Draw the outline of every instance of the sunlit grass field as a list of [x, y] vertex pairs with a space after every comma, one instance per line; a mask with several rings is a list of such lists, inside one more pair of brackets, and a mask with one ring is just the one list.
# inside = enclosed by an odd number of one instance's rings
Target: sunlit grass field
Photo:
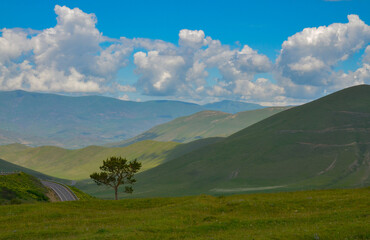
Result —
[[204, 195], [190, 197], [166, 198], [129, 199], [116, 201], [112, 200], [93, 200], [72, 202], [44, 203], [4, 206], [0, 206], [0, 239], [370, 239], [370, 188], [358, 189], [309, 191], [263, 194], [235, 195], [224, 197], [216, 197]]

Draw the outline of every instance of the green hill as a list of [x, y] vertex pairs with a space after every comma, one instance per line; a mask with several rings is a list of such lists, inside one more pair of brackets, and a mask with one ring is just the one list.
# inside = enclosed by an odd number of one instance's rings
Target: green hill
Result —
[[0, 205], [7, 204], [17, 204], [26, 202], [45, 201], [49, 200], [46, 195], [48, 192], [47, 188], [45, 188], [37, 178], [25, 173], [21, 172], [7, 175], [0, 175]]
[[65, 179], [61, 179], [54, 177], [35, 171], [28, 168], [22, 167], [20, 166], [1, 159], [0, 160], [0, 175], [1, 173], [14, 172], [21, 172], [26, 173], [35, 177], [42, 179], [54, 180], [59, 182], [66, 183], [70, 184], [70, 181]]
[[340, 91], [304, 105], [287, 110], [261, 121], [226, 138], [214, 144], [209, 145], [142, 173], [138, 175], [138, 182], [133, 197], [186, 195], [203, 193], [216, 194], [224, 194], [261, 191], [282, 191], [302, 189], [308, 189], [354, 187], [369, 186], [370, 179], [370, 85], [362, 85], [353, 87]]
[[157, 141], [189, 142], [198, 139], [213, 137], [226, 137], [244, 128], [284, 110], [289, 109], [286, 107], [272, 107], [262, 109], [240, 112], [236, 114], [232, 114], [215, 111], [204, 111], [196, 113], [192, 115], [178, 118], [170, 122], [159, 125], [133, 138], [115, 143], [108, 144], [105, 146], [115, 147], [119, 147], [128, 145], [132, 143], [149, 139]]
[[142, 171], [152, 168], [162, 163], [185, 154], [203, 146], [219, 141], [219, 138], [211, 138], [206, 140], [198, 141], [194, 143], [184, 144], [173, 142], [160, 142], [148, 140], [139, 142], [125, 147], [117, 148], [111, 148], [96, 146], [90, 146], [85, 148], [72, 150], [51, 146], [34, 147], [29, 147], [19, 144], [13, 144], [0, 146], [0, 157], [12, 163], [44, 173], [56, 177], [76, 180], [89, 178], [90, 173], [98, 170], [103, 161], [110, 156], [121, 156], [131, 160], [136, 158], [143, 164]]

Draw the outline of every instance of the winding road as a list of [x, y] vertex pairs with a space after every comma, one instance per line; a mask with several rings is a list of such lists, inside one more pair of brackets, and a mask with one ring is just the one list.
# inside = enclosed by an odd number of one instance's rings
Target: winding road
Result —
[[60, 200], [61, 201], [73, 201], [78, 200], [78, 199], [74, 193], [66, 187], [61, 184], [58, 184], [58, 183], [41, 180], [41, 183], [45, 186], [51, 189], [56, 193]]

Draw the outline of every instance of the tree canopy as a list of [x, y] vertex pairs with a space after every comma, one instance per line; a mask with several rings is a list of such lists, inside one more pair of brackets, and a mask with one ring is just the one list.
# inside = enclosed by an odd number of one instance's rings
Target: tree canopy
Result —
[[135, 183], [136, 179], [134, 178], [134, 174], [138, 172], [141, 168], [142, 164], [136, 160], [129, 161], [125, 158], [113, 156], [103, 161], [103, 165], [99, 167], [101, 171], [100, 173], [95, 172], [90, 175], [90, 178], [94, 180], [99, 186], [103, 184], [114, 188], [115, 192], [115, 199], [118, 200], [118, 189], [120, 185], [124, 185], [128, 184], [128, 186], [125, 186], [125, 193], [132, 193], [133, 189], [131, 185]]

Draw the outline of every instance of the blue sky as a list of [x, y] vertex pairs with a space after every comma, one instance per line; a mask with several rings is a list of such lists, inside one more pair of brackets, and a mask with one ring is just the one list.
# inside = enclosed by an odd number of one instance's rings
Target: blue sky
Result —
[[[1, 1], [0, 6], [0, 29], [7, 28], [18, 34], [22, 31], [28, 33], [27, 40], [39, 34], [31, 44], [44, 44], [42, 48], [35, 50], [36, 45], [29, 46], [20, 39], [17, 48], [13, 52], [3, 50], [4, 55], [9, 54], [9, 58], [2, 59], [3, 73], [0, 69], [0, 90], [12, 90], [18, 88], [31, 91], [54, 92], [69, 94], [101, 94], [133, 100], [164, 99], [175, 99], [187, 101], [204, 102], [228, 99], [273, 104], [284, 104], [305, 102], [341, 88], [361, 83], [369, 83], [367, 63], [368, 55], [366, 50], [369, 43], [368, 25], [370, 21], [370, 2], [366, 0], [338, 1], [189, 1], [86, 1], [78, 0], [54, 1], [50, 0], [32, 1]], [[73, 24], [91, 13], [95, 14], [97, 21], [95, 26], [81, 26], [93, 34], [77, 34], [71, 44], [84, 46], [83, 41], [96, 41], [100, 48], [92, 44], [85, 49], [91, 54], [101, 55], [109, 46], [116, 45], [109, 56], [116, 57], [120, 61], [104, 62], [104, 70], [89, 69], [94, 64], [102, 63], [99, 59], [87, 66], [79, 63], [76, 56], [67, 56], [74, 48], [65, 43], [65, 34], [60, 39], [41, 36], [43, 31], [52, 28], [58, 29], [64, 34], [70, 30], [75, 33], [69, 26], [58, 23], [55, 6], [65, 6], [69, 9], [61, 9], [59, 14], [76, 14]], [[341, 46], [320, 55], [320, 49], [325, 49], [325, 44], [312, 46], [307, 43], [303, 44], [301, 39], [308, 39], [317, 33], [313, 32], [297, 36], [306, 28], [317, 28], [321, 26], [333, 26], [324, 30], [328, 41]], [[195, 36], [203, 38], [211, 37], [195, 46], [188, 43], [188, 37]], [[179, 44], [179, 32], [184, 29], [193, 30], [201, 30], [202, 32], [183, 32], [183, 45]], [[3, 42], [15, 42], [10, 33], [2, 32]], [[48, 65], [51, 60], [41, 60], [38, 54], [44, 58], [58, 55], [58, 60]], [[297, 38], [284, 48], [281, 44], [295, 34]], [[345, 31], [347, 36], [353, 34], [344, 43], [338, 34]], [[61, 77], [53, 79], [44, 79], [42, 83], [35, 82], [37, 78], [52, 78], [53, 74]], [[355, 14], [359, 20], [353, 19], [351, 26], [348, 19], [349, 14]], [[142, 41], [131, 41], [138, 38], [153, 42], [144, 46]], [[76, 55], [84, 55], [83, 46], [76, 50]], [[77, 7], [82, 13], [65, 13]], [[162, 47], [155, 46], [154, 40], [162, 40]], [[21, 71], [32, 71], [32, 74], [27, 72], [20, 81]], [[105, 40], [94, 40], [100, 34]], [[116, 43], [123, 36], [127, 41]], [[24, 29], [32, 29], [40, 32], [31, 32]], [[215, 48], [217, 40], [222, 45]], [[63, 77], [71, 79], [63, 83]], [[153, 55], [149, 56], [150, 51], [158, 53]], [[298, 57], [293, 52], [302, 52]], [[23, 65], [15, 66], [25, 60]], [[53, 45], [58, 49], [50, 50]], [[306, 50], [312, 47], [312, 53]], [[343, 24], [337, 27], [332, 24]], [[320, 40], [318, 45], [326, 41]], [[120, 50], [120, 54], [112, 55]], [[336, 34], [329, 34], [336, 30]]]

